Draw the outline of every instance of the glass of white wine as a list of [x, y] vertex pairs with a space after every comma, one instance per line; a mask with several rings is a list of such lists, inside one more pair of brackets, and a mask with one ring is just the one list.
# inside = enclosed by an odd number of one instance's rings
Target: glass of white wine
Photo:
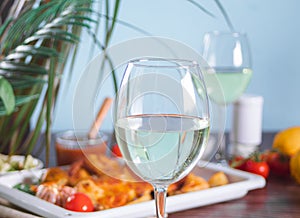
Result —
[[[252, 71], [251, 54], [248, 39], [246, 33], [234, 32], [223, 32], [213, 31], [205, 34], [204, 38], [203, 57], [207, 62], [211, 68], [206, 71], [205, 77], [207, 81], [217, 78], [223, 91], [223, 96], [218, 93], [211, 93], [209, 97], [218, 104], [225, 106], [235, 101], [243, 94], [249, 83], [252, 76]], [[225, 137], [221, 143], [220, 150], [216, 156], [217, 161], [226, 164], [226, 148]]]
[[167, 189], [170, 184], [175, 182], [187, 175], [198, 162], [205, 149], [208, 140], [210, 124], [209, 113], [209, 106], [207, 92], [199, 65], [195, 61], [171, 59], [151, 58], [141, 58], [130, 61], [127, 66], [116, 98], [115, 107], [115, 120], [114, 120], [116, 139], [124, 159], [131, 170], [143, 180], [152, 184], [154, 188], [154, 194], [156, 205], [156, 211], [157, 217], [166, 217], [166, 211], [165, 206]]

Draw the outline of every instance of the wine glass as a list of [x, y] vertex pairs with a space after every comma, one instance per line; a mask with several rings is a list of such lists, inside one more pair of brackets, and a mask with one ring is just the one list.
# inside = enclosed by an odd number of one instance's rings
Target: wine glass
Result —
[[[241, 96], [247, 87], [252, 76], [252, 69], [250, 49], [246, 33], [232, 32], [221, 32], [216, 31], [205, 34], [204, 39], [203, 57], [211, 67], [208, 71], [205, 78], [209, 81], [211, 76], [218, 79], [223, 91], [223, 96], [218, 93], [211, 93], [209, 97], [218, 104], [226, 106], [235, 101]], [[226, 145], [224, 137], [219, 150], [216, 156], [216, 160], [226, 165]]]
[[206, 147], [208, 138], [210, 125], [208, 97], [202, 74], [199, 66], [196, 62], [185, 60], [154, 58], [141, 58], [130, 61], [127, 66], [116, 98], [115, 107], [115, 118], [114, 122], [116, 138], [122, 154], [125, 161], [132, 171], [143, 180], [152, 184], [154, 188], [154, 194], [156, 205], [156, 211], [157, 217], [166, 217], [165, 206], [167, 189], [170, 184], [175, 182], [187, 175], [198, 162]]

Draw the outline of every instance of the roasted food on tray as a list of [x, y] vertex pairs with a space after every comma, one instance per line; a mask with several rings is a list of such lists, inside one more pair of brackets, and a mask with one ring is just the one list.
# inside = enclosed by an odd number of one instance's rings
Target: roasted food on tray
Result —
[[[105, 156], [93, 155], [88, 158], [74, 163], [65, 169], [60, 167], [55, 167], [47, 169], [37, 184], [18, 184], [16, 188], [23, 190], [49, 202], [68, 209], [81, 212], [96, 211], [147, 201], [153, 199], [153, 188], [149, 183], [143, 182], [134, 182], [135, 176], [126, 166], [121, 164], [115, 159], [111, 159]], [[185, 178], [171, 185], [168, 190], [168, 195], [175, 195], [193, 191], [197, 191], [215, 186], [228, 184], [228, 180], [223, 172], [219, 172], [211, 176], [210, 180], [207, 181], [203, 178], [192, 173], [188, 174]], [[118, 178], [113, 176], [118, 174]]]

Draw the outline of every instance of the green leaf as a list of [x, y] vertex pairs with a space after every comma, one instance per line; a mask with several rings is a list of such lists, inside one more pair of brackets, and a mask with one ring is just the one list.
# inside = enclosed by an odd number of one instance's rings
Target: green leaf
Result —
[[32, 184], [20, 183], [13, 186], [14, 189], [17, 189], [23, 192], [33, 195], [35, 195], [35, 191], [34, 193], [31, 188], [33, 186]]
[[[16, 96], [15, 99], [15, 107], [13, 111], [16, 111], [16, 107], [18, 107], [30, 102], [33, 100], [35, 100], [39, 98], [39, 96], [37, 93], [36, 95], [24, 96]], [[0, 116], [6, 116], [8, 115], [5, 107], [3, 103], [3, 102], [0, 101]]]
[[215, 2], [220, 10], [229, 28], [231, 32], [235, 32], [235, 30], [231, 21], [225, 9], [219, 0], [215, 0]]
[[197, 7], [201, 10], [208, 15], [212, 17], [215, 17], [213, 13], [212, 13], [206, 9], [201, 5], [195, 1], [193, 0], [186, 0], [191, 3]]
[[[153, 35], [151, 33], [146, 31], [146, 30], [139, 28], [139, 27], [125, 21], [117, 19], [115, 19], [115, 22], [127, 27], [140, 33], [144, 34], [148, 36], [149, 36]], [[108, 20], [113, 20], [113, 18], [105, 14], [99, 13], [98, 15], [99, 17], [103, 17]]]
[[15, 107], [15, 98], [12, 86], [11, 85], [3, 76], [0, 76], [0, 97], [2, 101], [5, 108], [6, 114], [10, 114], [14, 111]]
[[25, 58], [28, 56], [43, 57], [45, 58], [54, 56], [58, 56], [58, 52], [54, 49], [52, 48], [42, 47], [44, 46], [38, 47], [30, 45], [20, 45], [10, 54], [5, 58], [5, 60], [9, 60]]
[[39, 98], [39, 95], [37, 94], [33, 95], [23, 96], [16, 96], [16, 106], [20, 106], [31, 101]]
[[14, 89], [18, 89], [18, 90], [32, 87], [39, 84], [42, 85], [46, 83], [47, 81], [43, 79], [42, 79], [27, 75], [14, 75], [10, 76], [8, 80], [9, 80], [11, 84]]
[[76, 20], [87, 21], [93, 23], [97, 23], [97, 21], [93, 19], [86, 16], [78, 15], [77, 15], [73, 13], [73, 14], [66, 15], [62, 18], [67, 18], [69, 20]]
[[58, 54], [56, 50], [55, 49], [41, 46], [37, 47], [38, 46], [24, 45], [20, 45], [14, 50], [17, 52], [21, 52], [28, 53], [32, 55], [38, 54], [48, 56], [57, 56]]
[[89, 29], [92, 27], [88, 24], [84, 23], [80, 21], [79, 21], [67, 20], [69, 21], [58, 22], [49, 24], [46, 26], [44, 27], [51, 28], [60, 27], [66, 25], [77, 26], [81, 26]]
[[5, 31], [8, 26], [12, 21], [14, 19], [10, 18], [9, 19], [8, 18], [0, 28], [0, 38], [2, 35]]
[[64, 41], [69, 42], [73, 44], [73, 43], [77, 43], [80, 41], [76, 40], [75, 40], [68, 36], [62, 35], [34, 35], [28, 38], [24, 41], [25, 44], [29, 44], [34, 42], [38, 40], [45, 39], [52, 39]]
[[70, 32], [59, 29], [49, 28], [50, 29], [46, 28], [42, 28], [44, 29], [41, 29], [34, 34], [36, 36], [42, 36], [47, 35], [52, 37], [57, 35], [62, 36], [68, 37], [74, 40], [75, 41], [79, 41], [79, 37], [74, 34], [70, 33]]
[[9, 71], [13, 73], [19, 72], [23, 72], [34, 74], [38, 74], [45, 75], [48, 73], [46, 69], [44, 67], [34, 64], [28, 64], [9, 61], [3, 61], [1, 62], [0, 63], [0, 70], [7, 71]]
[[113, 15], [112, 22], [108, 30], [107, 29], [106, 38], [106, 46], [107, 46], [109, 42], [112, 35], [112, 31], [113, 32], [116, 21], [118, 14], [120, 4], [120, 0], [116, 0], [115, 3], [114, 11]]

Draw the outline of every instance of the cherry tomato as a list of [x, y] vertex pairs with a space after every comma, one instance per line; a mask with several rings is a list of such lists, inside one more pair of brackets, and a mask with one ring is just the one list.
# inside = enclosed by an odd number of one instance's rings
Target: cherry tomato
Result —
[[245, 163], [244, 169], [245, 171], [260, 175], [264, 177], [265, 178], [267, 178], [269, 174], [270, 169], [269, 168], [268, 164], [264, 161], [257, 161], [253, 159], [249, 158]]
[[122, 157], [122, 155], [119, 147], [118, 144], [116, 144], [112, 146], [112, 152], [118, 157]]
[[249, 172], [263, 176], [265, 178], [267, 178], [269, 174], [270, 169], [265, 159], [262, 159], [262, 154], [257, 152], [255, 153], [254, 153], [247, 158], [246, 158], [239, 156], [235, 156], [230, 162], [230, 166], [237, 169]]
[[290, 175], [290, 157], [281, 153], [278, 151], [273, 150], [271, 151], [266, 152], [265, 157], [265, 159], [270, 168], [271, 175], [272, 174], [279, 176], [286, 177]]
[[229, 165], [233, 168], [241, 170], [244, 170], [245, 166], [246, 160], [244, 157], [240, 156], [235, 156], [229, 161]]
[[90, 198], [86, 194], [78, 192], [68, 197], [65, 206], [65, 208], [69, 210], [80, 212], [90, 212], [94, 211], [94, 207], [92, 202]]

